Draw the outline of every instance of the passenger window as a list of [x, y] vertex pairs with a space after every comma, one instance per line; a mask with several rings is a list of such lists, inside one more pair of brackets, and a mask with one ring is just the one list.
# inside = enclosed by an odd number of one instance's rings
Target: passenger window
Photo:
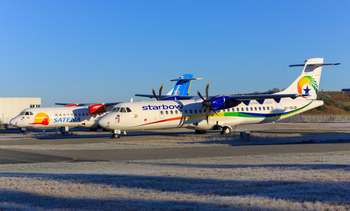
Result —
[[244, 108], [242, 106], [241, 111], [244, 111]]
[[88, 112], [87, 114], [86, 112], [86, 116], [89, 116]]
[[246, 107], [246, 111], [248, 111], [248, 107]]
[[123, 106], [120, 110], [120, 112], [126, 113], [126, 110]]
[[261, 107], [259, 107], [259, 111], [261, 111]]
[[58, 114], [55, 114], [55, 116], [58, 116]]
[[232, 112], [236, 111], [234, 110], [236, 109], [232, 108]]
[[185, 114], [187, 114], [187, 110], [185, 110]]
[[62, 115], [65, 116], [65, 114]]
[[263, 107], [263, 110], [265, 110], [265, 107]]
[[163, 115], [163, 111], [160, 111], [160, 114]]
[[197, 111], [200, 113], [202, 113], [201, 109]]
[[168, 115], [168, 111], [165, 111], [165, 114]]
[[254, 108], [250, 107], [250, 111], [253, 111], [253, 109]]
[[255, 107], [255, 111], [257, 111], [257, 107]]
[[59, 116], [62, 116], [62, 114], [59, 114]]
[[267, 105], [267, 110], [269, 110], [269, 107]]
[[79, 113], [78, 116], [81, 116], [81, 113]]
[[194, 108], [194, 113], [197, 114], [197, 110], [195, 109]]
[[192, 110], [190, 108], [189, 113], [192, 114]]
[[126, 107], [127, 112], [132, 112], [130, 108], [128, 107]]
[[175, 110], [175, 114], [178, 114], [178, 112], [179, 111]]
[[173, 111], [171, 109], [170, 114], [173, 114]]

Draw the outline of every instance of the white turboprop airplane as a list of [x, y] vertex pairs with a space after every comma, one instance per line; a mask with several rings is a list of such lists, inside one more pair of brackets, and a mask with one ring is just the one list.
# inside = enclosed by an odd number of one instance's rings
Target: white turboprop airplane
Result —
[[305, 61], [304, 64], [290, 65], [290, 67], [300, 66], [304, 67], [300, 76], [285, 90], [277, 93], [265, 95], [241, 95], [219, 96], [208, 96], [208, 92], [209, 82], [206, 88], [206, 98], [204, 99], [198, 90], [199, 97], [193, 97], [189, 100], [181, 100], [192, 96], [179, 97], [178, 100], [129, 102], [121, 103], [115, 106], [112, 111], [99, 120], [99, 125], [104, 128], [112, 131], [114, 138], [118, 138], [121, 132], [146, 130], [149, 129], [186, 128], [194, 130], [198, 133], [203, 133], [207, 130], [220, 130], [222, 134], [230, 134], [233, 127], [237, 125], [246, 124], [252, 124], [272, 122], [277, 120], [286, 118], [323, 105], [323, 101], [316, 100], [321, 74], [322, 66], [327, 65], [336, 65], [341, 63], [323, 63], [324, 58], [312, 58]]
[[[92, 130], [96, 130], [99, 127], [98, 122], [100, 118], [113, 108], [117, 103], [84, 104], [55, 103], [58, 105], [63, 105], [66, 107], [52, 107], [30, 108], [25, 109], [17, 116], [10, 120], [10, 125], [21, 128], [21, 132], [25, 132], [28, 129], [39, 129], [57, 128], [61, 127], [62, 134], [66, 133], [70, 128], [74, 127], [87, 128]], [[198, 80], [202, 78], [193, 78], [193, 74], [185, 74], [180, 77], [170, 81], [177, 81], [173, 89], [168, 94], [168, 96], [187, 96], [189, 92], [192, 80]]]

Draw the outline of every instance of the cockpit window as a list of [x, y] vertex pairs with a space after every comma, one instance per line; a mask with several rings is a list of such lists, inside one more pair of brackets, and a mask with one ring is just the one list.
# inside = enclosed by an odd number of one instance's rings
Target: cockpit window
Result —
[[123, 107], [121, 107], [120, 112], [121, 112], [125, 113], [126, 111], [127, 110]]
[[32, 115], [34, 114], [30, 111], [29, 114]]
[[29, 115], [29, 112], [25, 112], [25, 115]]
[[25, 113], [23, 110], [22, 113], [21, 111], [19, 115], [24, 115]]
[[132, 112], [130, 108], [128, 107], [126, 107], [127, 112]]
[[118, 112], [120, 109], [120, 107], [116, 107], [112, 109], [111, 112]]

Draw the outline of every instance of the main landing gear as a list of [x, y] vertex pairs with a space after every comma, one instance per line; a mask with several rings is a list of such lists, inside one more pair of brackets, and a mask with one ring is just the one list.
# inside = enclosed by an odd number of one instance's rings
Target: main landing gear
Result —
[[226, 126], [222, 127], [220, 130], [220, 134], [223, 135], [230, 135], [231, 133], [231, 128]]

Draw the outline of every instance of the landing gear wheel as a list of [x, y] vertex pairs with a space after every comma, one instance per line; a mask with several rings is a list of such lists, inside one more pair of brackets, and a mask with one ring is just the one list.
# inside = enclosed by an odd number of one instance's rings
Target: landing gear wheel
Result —
[[119, 134], [112, 134], [111, 139], [121, 138], [119, 136]]
[[26, 128], [21, 128], [20, 132], [23, 134], [27, 134]]
[[195, 130], [195, 134], [205, 134], [207, 132], [204, 130]]
[[231, 128], [227, 127], [223, 127], [220, 132], [221, 135], [227, 135], [231, 134]]

